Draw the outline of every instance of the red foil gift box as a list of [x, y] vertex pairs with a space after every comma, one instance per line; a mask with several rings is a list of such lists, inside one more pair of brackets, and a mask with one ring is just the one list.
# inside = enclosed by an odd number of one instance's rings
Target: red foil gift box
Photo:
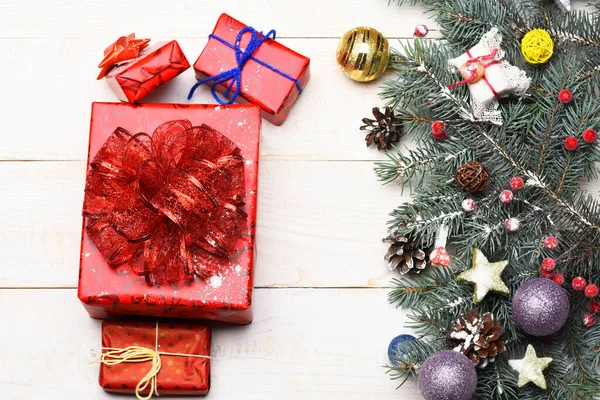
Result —
[[189, 63], [177, 42], [174, 40], [166, 42], [161, 42], [141, 51], [139, 57], [117, 65], [106, 74], [106, 81], [120, 101], [133, 103], [138, 102], [147, 95], [155, 91], [190, 67]]
[[[253, 105], [205, 105], [93, 103], [88, 160], [88, 166], [79, 276], [78, 296], [92, 318], [107, 318], [125, 315], [137, 315], [214, 320], [242, 324], [252, 322], [251, 302], [252, 298], [259, 145], [261, 120], [259, 108]], [[143, 206], [128, 206], [104, 215], [104, 207], [111, 206], [113, 187], [119, 187], [123, 180], [103, 182], [97, 178], [116, 176], [121, 172], [133, 168], [133, 164], [113, 165], [97, 158], [115, 152], [119, 141], [126, 137], [127, 151], [123, 153], [136, 155], [131, 144], [140, 145], [134, 139], [162, 139], [162, 145], [154, 150], [162, 157], [168, 150], [178, 154], [183, 153], [176, 139], [185, 136], [179, 133], [171, 139], [161, 130], [166, 121], [185, 120], [195, 127], [182, 132], [199, 132], [197, 142], [191, 142], [193, 152], [212, 153], [226, 144], [235, 149], [235, 156], [227, 156], [211, 162], [209, 156], [194, 164], [196, 169], [216, 172], [202, 186], [188, 170], [169, 174], [169, 182], [152, 197], [145, 194], [149, 188], [138, 183], [131, 191], [118, 192], [117, 200], [128, 205], [132, 197], [144, 197], [149, 209], [155, 209], [155, 216]], [[191, 204], [189, 187], [176, 184], [183, 177], [187, 183], [196, 182], [199, 193], [212, 193], [215, 182], [238, 182], [238, 189], [223, 188], [224, 196], [244, 198], [239, 209], [216, 198], [203, 196], [209, 203], [206, 209], [190, 210], [192, 226], [179, 223], [182, 206], [170, 194], [179, 193], [184, 201]], [[161, 221], [168, 219], [169, 225], [157, 225], [145, 236], [134, 232], [159, 216]], [[216, 164], [220, 166], [235, 165], [240, 170], [209, 169]], [[217, 142], [202, 140], [218, 134], [221, 139]], [[211, 209], [213, 203], [219, 206], [213, 217]], [[236, 235], [221, 231], [237, 228]], [[217, 224], [239, 221], [237, 226]], [[151, 177], [160, 173], [145, 169]], [[153, 164], [145, 161], [144, 166]]]
[[[206, 395], [210, 387], [210, 347], [211, 331], [206, 325], [194, 323], [145, 322], [141, 321], [102, 321], [102, 343], [104, 358], [100, 363], [99, 384], [106, 392], [123, 393], [135, 393], [137, 387], [147, 386], [138, 393], [145, 397], [151, 393], [161, 395]], [[140, 353], [149, 360], [134, 362], [124, 360], [123, 356], [132, 351]], [[152, 358], [160, 358], [160, 367], [157, 374], [144, 379], [153, 367]]]
[[[293, 104], [295, 103], [310, 77], [310, 59], [288, 48], [275, 40], [268, 39], [256, 49], [241, 71], [240, 95], [236, 98], [241, 102], [248, 102], [260, 106], [264, 118], [276, 125], [281, 125], [287, 117]], [[235, 49], [223, 43], [223, 41], [233, 46], [239, 33], [247, 26], [226, 14], [222, 14], [218, 20], [211, 36], [204, 50], [194, 64], [196, 77], [199, 81], [238, 67]], [[246, 48], [252, 34], [243, 34], [240, 44], [240, 48]], [[217, 86], [218, 92], [225, 93], [231, 83], [230, 79]], [[265, 66], [266, 64], [281, 72], [281, 74]], [[263, 65], [255, 60], [260, 60]]]

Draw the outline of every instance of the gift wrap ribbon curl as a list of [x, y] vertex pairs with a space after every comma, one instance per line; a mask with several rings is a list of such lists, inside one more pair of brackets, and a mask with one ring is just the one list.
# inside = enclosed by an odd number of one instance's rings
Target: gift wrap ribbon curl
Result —
[[[140, 400], [148, 400], [154, 395], [159, 396], [157, 389], [157, 376], [161, 369], [162, 365], [161, 356], [168, 356], [191, 357], [197, 358], [210, 359], [210, 356], [191, 354], [164, 352], [158, 350], [158, 340], [159, 324], [157, 320], [155, 330], [156, 334], [155, 345], [154, 349], [138, 346], [129, 346], [125, 348], [103, 348], [103, 352], [92, 351], [92, 354], [102, 357], [98, 360], [92, 361], [91, 364], [117, 365], [124, 363], [135, 363], [152, 362], [152, 367], [148, 372], [138, 383], [135, 390], [136, 397]], [[141, 393], [150, 387], [149, 393], [144, 397]]]
[[[469, 49], [465, 52], [470, 59], [465, 63], [467, 67], [476, 63], [481, 63], [484, 69], [484, 74], [481, 78], [487, 85], [490, 89], [494, 95], [496, 99], [500, 99], [500, 96], [485, 75], [485, 69], [490, 66], [495, 65], [501, 62], [495, 59], [496, 54], [498, 53], [498, 49], [494, 49], [491, 53], [477, 57], [473, 57]], [[477, 77], [477, 73], [476, 69], [473, 69], [470, 76], [461, 81], [452, 84], [448, 86], [448, 90], [452, 90], [460, 85], [473, 83]]]
[[132, 134], [118, 127], [105, 143], [91, 162], [85, 190], [84, 213], [86, 220], [86, 233], [112, 268], [128, 262], [133, 272], [144, 277], [149, 285], [164, 285], [192, 279], [196, 276], [206, 279], [219, 272], [234, 254], [238, 242], [247, 226], [247, 215], [242, 209], [245, 195], [244, 160], [237, 145], [219, 132], [206, 125], [194, 126], [187, 120], [174, 120], [163, 123], [150, 135], [144, 133]]
[[[246, 25], [238, 34], [234, 45], [211, 33], [208, 37], [218, 41], [235, 51], [237, 66], [214, 76], [205, 78], [192, 86], [188, 96], [188, 101], [192, 98], [197, 88], [212, 81], [211, 92], [215, 100], [222, 105], [232, 104], [236, 99], [240, 93], [242, 80], [242, 71], [246, 63], [251, 60], [294, 82], [301, 94], [302, 92], [302, 86], [298, 80], [271, 65], [256, 58], [252, 55], [263, 43], [269, 39], [276, 40], [276, 30], [271, 30], [264, 36], [262, 32], [258, 32], [252, 27]], [[217, 86], [230, 80], [231, 81], [225, 92], [226, 99], [220, 98], [217, 92]], [[251, 38], [245, 49], [242, 49], [240, 44], [243, 36], [247, 32], [251, 34]]]

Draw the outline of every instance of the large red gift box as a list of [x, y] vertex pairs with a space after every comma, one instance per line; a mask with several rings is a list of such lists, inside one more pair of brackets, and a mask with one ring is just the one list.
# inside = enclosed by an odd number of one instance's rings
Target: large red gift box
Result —
[[[260, 128], [261, 124], [260, 110], [255, 105], [235, 105], [225, 106], [203, 105], [102, 103], [93, 103], [88, 160], [88, 178], [84, 211], [78, 295], [91, 317], [106, 318], [124, 315], [138, 315], [215, 320], [243, 324], [250, 323], [252, 319], [251, 304], [252, 297], [257, 188]], [[88, 198], [88, 189], [95, 188], [98, 166], [96, 161], [94, 169], [96, 175], [90, 175], [92, 161], [101, 149], [101, 155], [109, 153], [116, 140], [130, 133], [134, 138], [149, 137], [139, 132], [151, 134], [167, 121], [187, 120], [194, 126], [206, 125], [221, 133], [226, 141], [239, 150], [238, 161], [244, 172], [240, 172], [240, 192], [246, 204], [236, 213], [248, 216], [239, 224], [238, 236], [231, 244], [231, 257], [216, 257], [203, 251], [204, 247], [193, 247], [192, 257], [182, 259], [190, 262], [193, 273], [189, 271], [168, 275], [142, 270], [133, 253], [140, 240], [128, 239], [124, 242], [115, 232], [129, 231], [146, 222], [145, 216], [136, 209], [134, 214], [120, 214], [120, 219], [110, 220], [105, 231], [90, 215], [89, 210], [106, 197], [102, 191]], [[179, 235], [183, 237], [181, 244], [187, 246], [189, 237], [194, 234], [193, 228], [185, 235], [174, 229], [164, 232], [164, 244]], [[231, 235], [215, 236], [212, 230], [209, 242], [216, 244], [231, 242]], [[106, 259], [102, 255], [116, 243], [123, 248]], [[156, 267], [167, 267], [173, 258], [168, 253]], [[162, 242], [142, 251], [143, 256], [162, 247]], [[101, 174], [109, 176], [114, 173], [115, 166], [108, 165]], [[186, 189], [168, 184], [169, 192]], [[111, 191], [108, 184], [100, 182], [102, 190]], [[174, 256], [179, 256], [179, 242], [176, 243]], [[197, 150], [210, 152], [215, 145]], [[217, 222], [227, 219], [228, 215], [220, 215]], [[158, 206], [158, 215], [166, 216], [160, 212], [166, 208]], [[168, 202], [174, 199], [163, 196]], [[169, 177], [175, 181], [179, 176]], [[123, 201], [128, 201], [125, 192]], [[201, 165], [212, 165], [207, 161]], [[133, 227], [124, 225], [123, 220]], [[193, 210], [201, 213], [205, 210]]]
[[105, 79], [119, 100], [132, 103], [138, 102], [147, 95], [153, 92], [189, 68], [190, 65], [176, 40], [165, 42], [160, 42], [142, 51], [139, 57], [121, 64], [110, 70]]
[[[310, 59], [288, 48], [275, 40], [267, 39], [252, 55], [254, 59], [249, 59], [241, 71], [241, 86], [240, 95], [237, 99], [242, 102], [248, 102], [260, 106], [264, 118], [276, 125], [281, 125], [287, 117], [292, 106], [298, 98], [301, 92], [299, 87], [304, 88], [310, 78]], [[236, 51], [214, 37], [215, 36], [234, 46], [238, 33], [247, 26], [226, 14], [222, 14], [218, 20], [212, 34], [204, 50], [194, 64], [196, 77], [199, 81], [237, 67]], [[248, 32], [244, 34], [240, 43], [240, 49], [246, 47], [252, 35]], [[295, 79], [297, 83], [277, 72], [258, 63], [255, 59], [259, 60]], [[220, 92], [224, 93], [231, 83], [230, 79], [217, 87]]]
[[[131, 346], [146, 348], [156, 353], [160, 357], [161, 367], [156, 376], [156, 394], [161, 395], [206, 395], [210, 387], [210, 330], [206, 325], [194, 323], [145, 322], [139, 321], [102, 321], [102, 340], [103, 352], [126, 350]], [[134, 393], [139, 383], [152, 368], [152, 361], [144, 362], [123, 362], [111, 365], [106, 363], [100, 363], [99, 384], [105, 391], [119, 393]], [[140, 391], [140, 395], [149, 395], [151, 384], [144, 390]]]

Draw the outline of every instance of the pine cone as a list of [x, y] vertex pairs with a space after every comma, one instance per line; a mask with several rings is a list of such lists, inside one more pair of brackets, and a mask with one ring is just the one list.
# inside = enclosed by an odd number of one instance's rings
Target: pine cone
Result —
[[452, 328], [446, 333], [447, 340], [453, 350], [461, 353], [468, 357], [474, 365], [484, 369], [490, 362], [495, 362], [495, 356], [505, 351], [504, 341], [500, 339], [504, 333], [504, 328], [499, 322], [494, 320], [493, 314], [488, 312], [481, 315], [475, 310], [472, 310], [468, 313], [460, 316], [452, 322]]
[[418, 273], [425, 268], [427, 264], [426, 253], [423, 249], [418, 248], [416, 244], [405, 237], [397, 233], [393, 233], [382, 241], [391, 244], [385, 257], [384, 258], [388, 265], [390, 270], [398, 269], [401, 274], [405, 274], [408, 272], [413, 272]]
[[364, 130], [369, 131], [365, 139], [368, 147], [376, 143], [378, 150], [387, 149], [394, 143], [399, 141], [403, 134], [402, 120], [394, 114], [392, 107], [386, 107], [383, 114], [376, 106], [372, 111], [375, 119], [363, 118], [362, 121], [365, 125], [361, 126], [359, 130]]

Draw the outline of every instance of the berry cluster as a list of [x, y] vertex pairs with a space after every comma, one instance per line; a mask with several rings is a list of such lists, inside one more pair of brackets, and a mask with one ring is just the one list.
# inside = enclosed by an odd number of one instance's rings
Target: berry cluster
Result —
[[[511, 217], [505, 220], [505, 227], [509, 232], [513, 232], [517, 231], [520, 227], [520, 222], [517, 218]], [[499, 196], [499, 200], [504, 204], [509, 204], [513, 201], [514, 197], [513, 191], [506, 189], [501, 192]], [[524, 187], [525, 183], [522, 177], [516, 176], [510, 180], [509, 184], [512, 189], [516, 191], [520, 190]]]
[[597, 322], [598, 318], [598, 314], [600, 314], [600, 302], [592, 301], [590, 304], [590, 311], [584, 314], [582, 320], [583, 318], [583, 323], [585, 327], [590, 327], [594, 326]]
[[[587, 283], [584, 277], [580, 277], [573, 278], [572, 283], [573, 289], [577, 291], [583, 291], [586, 297], [592, 299], [596, 298], [600, 292], [598, 286], [592, 283]], [[584, 326], [588, 327], [592, 327], [597, 323], [598, 315], [600, 312], [600, 302], [594, 301], [590, 301], [590, 311], [583, 315], [583, 321]]]
[[[591, 144], [595, 142], [598, 138], [598, 134], [596, 130], [590, 127], [583, 132], [581, 138], [585, 143]], [[564, 147], [569, 151], [576, 151], [579, 147], [579, 139], [577, 136], [571, 135], [564, 139]], [[558, 97], [559, 102], [566, 105], [572, 102], [573, 98], [573, 93], [568, 89], [564, 89], [559, 92]]]
[[[556, 260], [550, 257], [545, 257], [542, 261], [540, 269], [539, 268], [540, 275], [546, 278], [551, 279], [555, 282], [560, 285], [564, 284], [565, 280], [564, 275], [555, 271], [556, 265]], [[555, 250], [558, 248], [559, 242], [557, 238], [553, 236], [547, 236], [544, 240], [543, 244], [545, 249], [550, 250]]]

